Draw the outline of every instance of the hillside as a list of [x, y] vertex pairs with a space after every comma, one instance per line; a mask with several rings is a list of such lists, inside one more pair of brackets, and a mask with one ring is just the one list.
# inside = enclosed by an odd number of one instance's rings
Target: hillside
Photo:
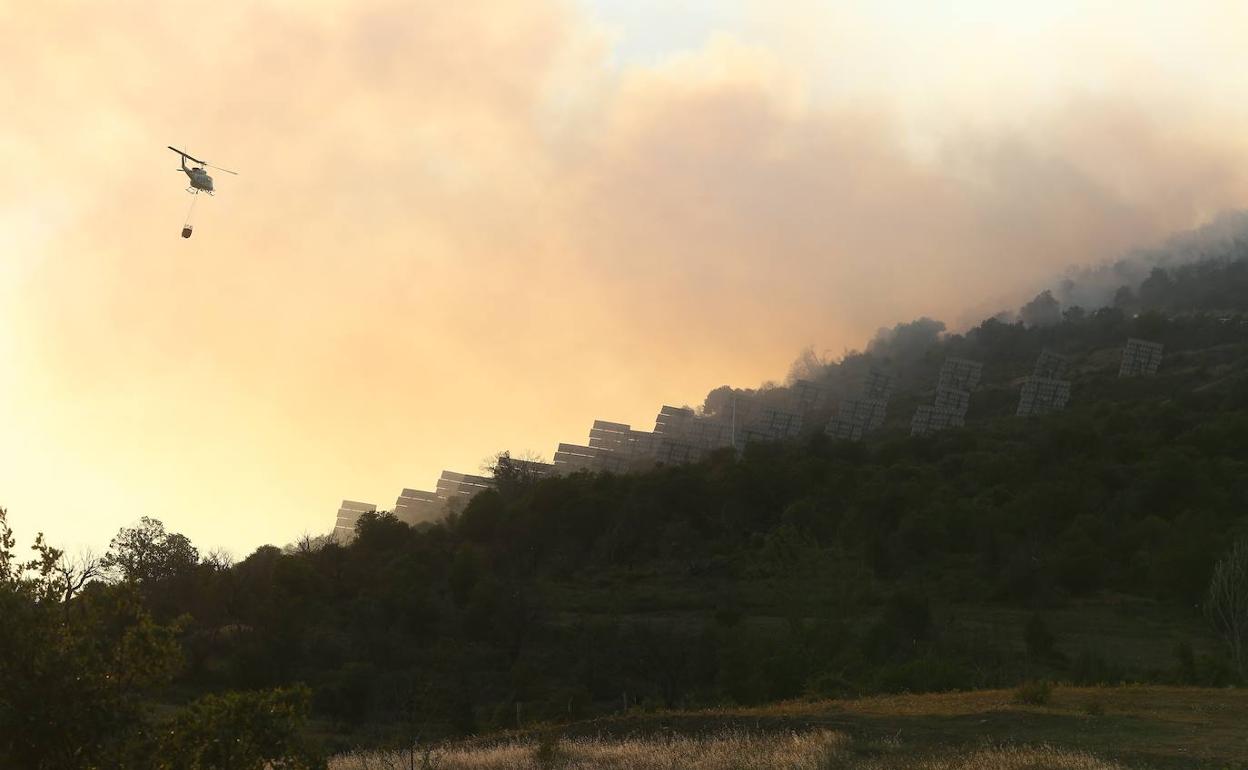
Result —
[[[169, 709], [206, 694], [306, 685], [317, 734], [335, 749], [477, 733], [544, 722], [578, 722], [624, 711], [754, 707], [791, 699], [850, 699], [879, 694], [1011, 688], [1027, 680], [1050, 679], [1082, 687], [1123, 683], [1220, 687], [1245, 680], [1201, 612], [1213, 565], [1248, 524], [1248, 260], [1225, 258], [1156, 271], [1109, 309], [1054, 311], [1043, 294], [1020, 313], [1029, 320], [990, 319], [963, 334], [943, 334], [939, 323], [924, 319], [883, 332], [866, 350], [833, 362], [804, 359], [801, 374], [828, 390], [827, 411], [792, 439], [718, 449], [699, 462], [620, 474], [581, 472], [558, 477], [504, 476], [441, 523], [412, 528], [388, 514], [365, 514], [351, 542], [261, 548], [236, 564], [216, 553], [203, 559], [189, 541], [148, 518], [115, 537], [96, 582], [16, 582], [64, 594], [54, 602], [15, 604], [51, 626], [9, 626], [0, 642], [33, 655], [47, 649], [38, 633], [63, 634], [80, 605], [82, 620], [157, 634], [161, 669], [127, 701], [133, 713], [153, 697]], [[917, 404], [930, 403], [941, 366], [950, 356], [984, 363], [963, 427], [912, 437], [909, 422]], [[857, 392], [873, 367], [890, 370], [897, 382], [884, 424], [861, 441], [835, 440], [822, 429], [839, 398]], [[1064, 412], [1016, 418], [1020, 385], [1045, 349], [1070, 361], [1071, 398]], [[1165, 357], [1155, 377], [1118, 377], [1121, 349], [1129, 337], [1164, 343]], [[701, 414], [712, 416], [728, 390], [709, 395]], [[301, 689], [272, 697], [298, 704]]]
[[[927, 321], [901, 327], [869, 351], [829, 366], [824, 379], [835, 384], [882, 362], [898, 373], [899, 384], [884, 428], [861, 442], [836, 441], [814, 429], [791, 441], [749, 444], [742, 455], [724, 449], [700, 463], [622, 475], [582, 473], [540, 480], [513, 479], [481, 494], [443, 524], [412, 529], [385, 515], [363, 517], [355, 542], [292, 553], [265, 547], [226, 571], [204, 572], [168, 600], [168, 616], [203, 602], [235, 632], [221, 635], [199, 613], [186, 636], [192, 666], [182, 680], [186, 688], [259, 687], [306, 681], [327, 731], [354, 736], [407, 729], [448, 733], [612, 712], [626, 703], [667, 707], [760, 703], [796, 697], [1012, 686], [1023, 679], [1045, 677], [1085, 685], [1124, 681], [1223, 685], [1239, 677], [1199, 611], [1214, 560], [1248, 528], [1248, 318], [1227, 314], [1225, 297], [1211, 316], [1174, 299], [1189, 282], [1226, 287], [1245, 280], [1248, 262], [1194, 264], [1167, 275], [1176, 292], [1139, 292], [1153, 303], [1134, 312], [1111, 307], [1038, 327], [992, 319], [963, 335], [938, 336]], [[983, 386], [973, 395], [966, 428], [911, 438], [908, 428], [914, 405], [930, 398], [937, 371], [947, 355], [984, 361]], [[1071, 406], [1061, 414], [1014, 418], [1019, 383], [1044, 348], [1060, 352], [1073, 362]], [[1129, 336], [1165, 343], [1166, 360], [1155, 378], [1118, 378], [1119, 349]]]

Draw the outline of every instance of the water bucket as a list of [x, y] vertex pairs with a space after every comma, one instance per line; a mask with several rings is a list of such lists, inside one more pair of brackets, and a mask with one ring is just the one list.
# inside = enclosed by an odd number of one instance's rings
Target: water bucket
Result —
[[186, 224], [181, 231], [181, 236], [184, 238], [190, 238], [192, 234], [192, 226]]

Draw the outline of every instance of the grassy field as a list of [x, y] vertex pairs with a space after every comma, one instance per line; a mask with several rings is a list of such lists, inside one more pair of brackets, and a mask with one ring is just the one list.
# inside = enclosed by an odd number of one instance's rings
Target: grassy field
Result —
[[992, 746], [918, 756], [897, 751], [865, 757], [845, 734], [831, 731], [816, 731], [783, 735], [750, 733], [738, 731], [693, 738], [609, 739], [581, 738], [534, 744], [514, 741], [483, 748], [456, 747], [417, 755], [391, 754], [358, 754], [335, 759], [330, 770], [389, 770], [401, 768], [436, 770], [600, 770], [1049, 770], [1126, 770], [1126, 766], [1082, 752], [1043, 746]]
[[913, 748], [968, 747], [987, 741], [1014, 744], [1047, 744], [1117, 759], [1133, 767], [1248, 767], [1248, 690], [1139, 686], [1095, 688], [1056, 687], [1049, 703], [1041, 707], [1015, 704], [1013, 690], [876, 697], [829, 703], [792, 703], [740, 713], [742, 717], [793, 720], [815, 725], [825, 722], [840, 723], [849, 734], [877, 738], [891, 735]]
[[[817, 768], [854, 770], [1015, 768], [1019, 770], [1127, 768], [1248, 768], [1248, 690], [1132, 686], [1105, 688], [1056, 687], [1047, 705], [1031, 706], [1016, 704], [1013, 690], [876, 697], [826, 702], [791, 702], [759, 708], [626, 715], [477, 740], [445, 748], [428, 756], [430, 767], [453, 769], [590, 768], [715, 770], [733, 768]], [[422, 767], [421, 757], [361, 753], [337, 758], [330, 766], [336, 770]]]

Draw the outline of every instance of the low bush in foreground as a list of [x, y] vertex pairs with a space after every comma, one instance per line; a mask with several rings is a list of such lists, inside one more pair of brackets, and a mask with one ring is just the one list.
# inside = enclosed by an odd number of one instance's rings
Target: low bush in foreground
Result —
[[1044, 681], [1030, 681], [1022, 684], [1015, 690], [1014, 699], [1017, 704], [1038, 706], [1048, 704], [1052, 695], [1052, 685]]

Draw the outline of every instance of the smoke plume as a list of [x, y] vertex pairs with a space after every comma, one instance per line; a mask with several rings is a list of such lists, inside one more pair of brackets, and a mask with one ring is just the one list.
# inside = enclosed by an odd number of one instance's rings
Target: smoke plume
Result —
[[[739, 22], [687, 50], [622, 61], [591, 7], [549, 0], [477, 3], [264, 1], [228, 8], [123, 0], [105, 5], [17, 2], [0, 11], [7, 44], [0, 51], [0, 213], [0, 353], [6, 357], [0, 392], [0, 488], [19, 528], [45, 527], [55, 539], [99, 543], [141, 514], [157, 515], [198, 541], [244, 548], [325, 528], [339, 498], [366, 498], [386, 508], [402, 486], [429, 486], [442, 467], [469, 469], [495, 449], [550, 451], [558, 441], [580, 441], [596, 416], [646, 425], [659, 403], [689, 401], [719, 382], [755, 383], [784, 370], [796, 349], [832, 357], [904, 319], [926, 316], [957, 326], [1023, 303], [1068, 267], [1112, 258], [1248, 201], [1245, 100], [1228, 98], [1241, 83], [1151, 53], [1155, 27], [1097, 18], [1073, 31], [1048, 20], [1013, 47], [1016, 23], [995, 37], [933, 21], [930, 38], [868, 12], [838, 16], [800, 2], [768, 14], [748, 2]], [[217, 177], [218, 196], [198, 202], [194, 238], [177, 238], [189, 202], [170, 143], [242, 173]], [[1241, 46], [1191, 12], [1218, 72], [1247, 71]]]

